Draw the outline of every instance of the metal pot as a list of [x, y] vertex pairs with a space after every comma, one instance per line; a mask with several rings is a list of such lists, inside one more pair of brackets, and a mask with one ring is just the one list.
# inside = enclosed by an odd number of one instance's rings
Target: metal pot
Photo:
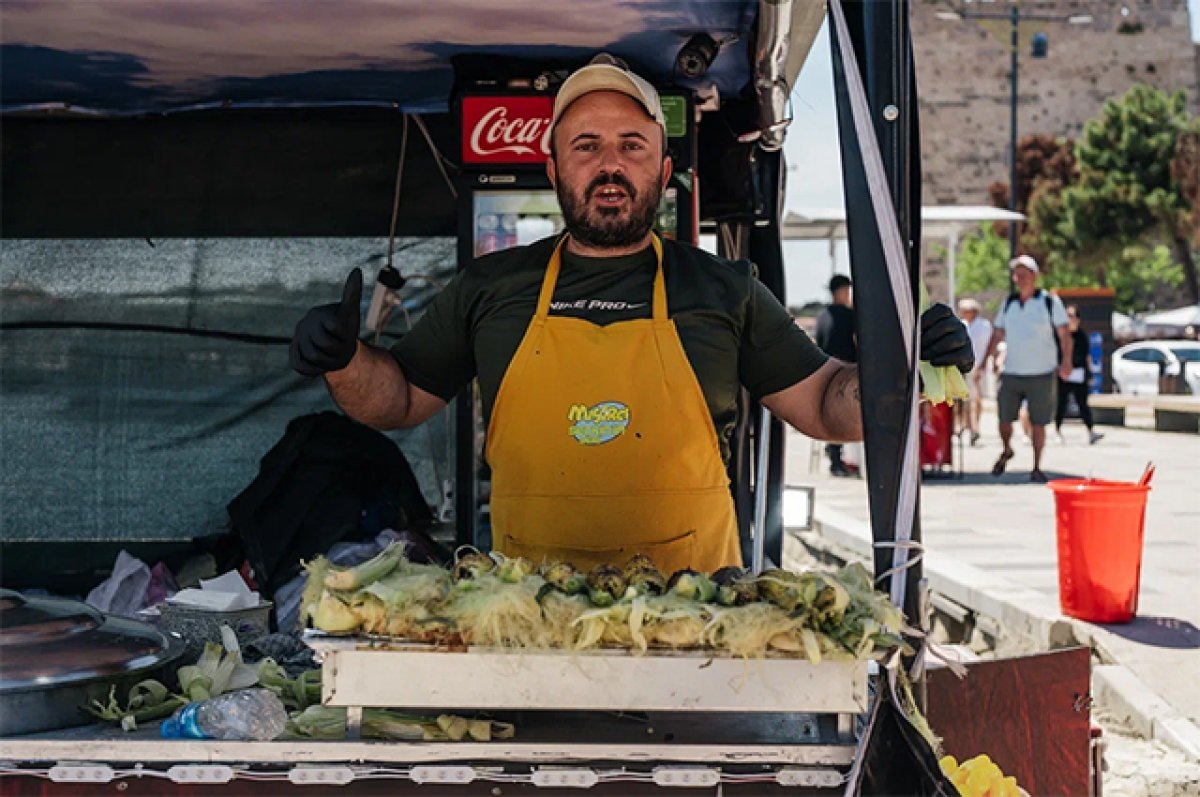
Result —
[[181, 638], [166, 635], [147, 624], [126, 618], [107, 616], [82, 602], [60, 598], [28, 597], [13, 591], [0, 589], [0, 736], [10, 736], [86, 724], [93, 719], [81, 709], [92, 699], [106, 700], [110, 688], [116, 686], [118, 699], [125, 701], [129, 687], [144, 679], [157, 677], [184, 652], [186, 646]]

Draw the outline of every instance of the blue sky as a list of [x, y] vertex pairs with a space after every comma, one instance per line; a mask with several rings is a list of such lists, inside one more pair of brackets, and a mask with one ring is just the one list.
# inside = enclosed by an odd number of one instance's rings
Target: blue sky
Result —
[[[785, 154], [788, 166], [787, 209], [841, 207], [843, 203], [839, 151], [836, 145], [837, 135], [832, 83], [831, 56], [827, 28], [822, 28], [792, 92], [793, 120], [785, 144]], [[849, 273], [849, 266], [844, 243], [838, 246], [835, 264], [831, 262], [827, 243], [793, 242], [785, 244], [785, 256], [787, 260], [788, 303], [794, 305], [826, 298], [825, 285], [833, 272]], [[1200, 41], [1200, 0], [1188, 0], [1194, 41]]]
[[[785, 156], [788, 166], [786, 209], [841, 207], [843, 203], [841, 176], [832, 80], [831, 55], [827, 28], [823, 27], [815, 42], [792, 92], [792, 122], [785, 141]], [[821, 242], [792, 242], [784, 244], [787, 270], [788, 305], [801, 305], [808, 301], [827, 299], [825, 287], [836, 266], [830, 261], [828, 244]], [[837, 272], [849, 273], [844, 242], [838, 246]]]

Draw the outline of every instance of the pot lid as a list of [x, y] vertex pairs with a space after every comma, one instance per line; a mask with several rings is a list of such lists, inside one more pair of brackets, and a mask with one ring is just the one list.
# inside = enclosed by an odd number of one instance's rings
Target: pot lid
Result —
[[63, 598], [25, 596], [13, 591], [0, 589], [0, 693], [38, 689], [138, 672], [173, 660], [182, 654], [184, 646], [181, 640], [169, 637], [148, 624], [130, 619], [106, 615], [82, 602]]

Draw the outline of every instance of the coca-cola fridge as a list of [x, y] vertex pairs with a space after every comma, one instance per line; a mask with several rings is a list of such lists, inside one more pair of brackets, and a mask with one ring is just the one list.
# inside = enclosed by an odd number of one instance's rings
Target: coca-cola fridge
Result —
[[[554, 93], [549, 88], [542, 92], [501, 92], [464, 93], [456, 103], [461, 135], [461, 171], [458, 184], [458, 268], [465, 268], [473, 259], [495, 251], [529, 243], [562, 231], [563, 222], [557, 199], [545, 173], [545, 163], [550, 155], [550, 126]], [[673, 174], [661, 202], [655, 228], [661, 236], [695, 243], [699, 230], [694, 103], [690, 93], [665, 91], [661, 94], [668, 135], [668, 149], [673, 161]], [[458, 542], [489, 550], [491, 541], [488, 517], [489, 475], [483, 457], [483, 423], [477, 395], [472, 388], [460, 394], [456, 414], [456, 471], [454, 502]]]

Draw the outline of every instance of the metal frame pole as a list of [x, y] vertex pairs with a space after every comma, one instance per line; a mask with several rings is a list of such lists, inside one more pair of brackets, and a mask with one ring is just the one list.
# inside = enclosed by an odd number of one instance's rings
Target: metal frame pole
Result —
[[757, 441], [758, 447], [755, 472], [753, 540], [751, 571], [754, 575], [760, 574], [764, 568], [767, 529], [766, 522], [768, 500], [769, 458], [772, 416], [764, 406], [760, 411], [757, 429]]
[[948, 304], [951, 308], [955, 308], [957, 299], [956, 272], [957, 251], [959, 244], [959, 230], [957, 226], [952, 226], [949, 234], [948, 249], [947, 277], [948, 285]]
[[[1020, 16], [1019, 7], [1014, 3], [1010, 12], [1011, 28], [1010, 46], [1011, 50], [1011, 62], [1010, 83], [1011, 87], [1010, 110], [1010, 167], [1009, 210], [1015, 213], [1017, 205], [1018, 170], [1017, 165], [1018, 149], [1018, 73], [1019, 51], [1019, 26]], [[1018, 224], [1014, 221], [1009, 221], [1010, 259], [1016, 256], [1018, 241]]]

